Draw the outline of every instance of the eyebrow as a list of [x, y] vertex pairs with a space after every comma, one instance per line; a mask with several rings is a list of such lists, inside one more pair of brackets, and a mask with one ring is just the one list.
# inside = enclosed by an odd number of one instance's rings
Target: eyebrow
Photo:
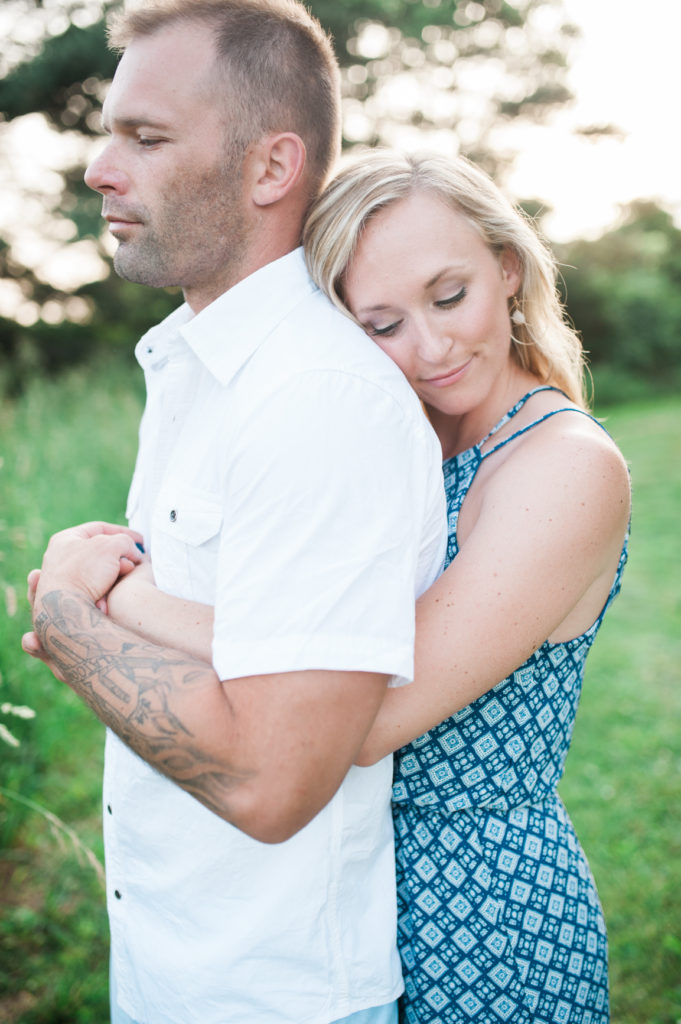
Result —
[[430, 288], [439, 282], [441, 278], [452, 272], [466, 272], [469, 268], [471, 262], [464, 259], [457, 263], [453, 263], [448, 265], [438, 272], [432, 278], [425, 282], [425, 287]]
[[113, 123], [103, 110], [100, 121], [105, 132], [110, 133], [112, 124], [117, 127], [125, 129], [136, 129], [142, 127], [154, 128], [167, 130], [169, 126], [167, 122], [163, 120], [148, 116], [142, 117], [114, 117]]

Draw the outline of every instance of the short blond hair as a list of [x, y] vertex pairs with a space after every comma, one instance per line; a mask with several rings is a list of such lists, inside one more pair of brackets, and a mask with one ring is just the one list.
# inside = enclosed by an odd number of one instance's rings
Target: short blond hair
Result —
[[318, 194], [336, 161], [340, 148], [340, 76], [331, 40], [320, 24], [298, 0], [154, 0], [139, 8], [133, 8], [114, 17], [109, 28], [109, 42], [112, 49], [122, 51], [136, 38], [148, 36], [164, 28], [183, 23], [201, 23], [214, 28], [218, 63], [226, 86], [225, 105], [235, 145], [245, 150], [248, 144], [270, 134], [287, 131], [298, 133], [305, 145], [309, 195], [313, 198]]
[[584, 355], [579, 337], [567, 320], [556, 286], [557, 270], [554, 257], [524, 213], [507, 200], [489, 177], [464, 157], [452, 160], [433, 154], [406, 154], [385, 150], [371, 150], [348, 165], [334, 178], [309, 212], [303, 238], [307, 263], [313, 279], [343, 313], [350, 315], [343, 293], [344, 277], [368, 220], [378, 212], [416, 192], [429, 192], [464, 216], [497, 256], [507, 249], [516, 254], [523, 278], [514, 300], [525, 321], [512, 324], [512, 352], [518, 364], [543, 382], [557, 386], [575, 403], [586, 408]]

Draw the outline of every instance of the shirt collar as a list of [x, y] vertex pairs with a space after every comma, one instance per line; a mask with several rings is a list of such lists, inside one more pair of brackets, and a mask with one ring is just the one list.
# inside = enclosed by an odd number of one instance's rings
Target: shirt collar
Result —
[[180, 347], [184, 347], [185, 343], [178, 333], [180, 327], [194, 316], [188, 304], [184, 303], [170, 314], [160, 323], [156, 325], [146, 332], [137, 344], [135, 354], [137, 361], [144, 370], [160, 370], [171, 354]]
[[302, 248], [298, 249], [264, 266], [234, 286], [191, 319], [179, 324], [179, 331], [199, 359], [221, 384], [227, 384], [245, 364], [268, 336], [300, 301], [316, 289], [306, 268]]

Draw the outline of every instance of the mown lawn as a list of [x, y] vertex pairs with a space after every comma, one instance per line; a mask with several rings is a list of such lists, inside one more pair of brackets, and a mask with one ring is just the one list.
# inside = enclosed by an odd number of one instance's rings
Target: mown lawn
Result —
[[[0, 723], [22, 742], [16, 747], [0, 742], [0, 1020], [9, 1024], [103, 1024], [107, 1019], [107, 934], [101, 879], [91, 860], [102, 857], [99, 833], [102, 730], [68, 689], [56, 683], [44, 668], [21, 655], [19, 640], [29, 621], [24, 595], [26, 571], [38, 562], [50, 533], [71, 523], [96, 517], [121, 521], [134, 455], [141, 396], [137, 371], [116, 363], [74, 372], [54, 382], [38, 380], [20, 400], [0, 402]], [[681, 400], [667, 399], [608, 411], [607, 424], [631, 463], [635, 499], [631, 554], [622, 592], [603, 628], [590, 660], [583, 702], [561, 790], [591, 862], [604, 905], [610, 933], [613, 1024], [676, 1024], [681, 1017], [681, 741], [678, 734], [681, 708], [681, 538], [677, 520], [681, 506]], [[2, 709], [9, 703], [35, 708], [36, 718], [19, 718]]]

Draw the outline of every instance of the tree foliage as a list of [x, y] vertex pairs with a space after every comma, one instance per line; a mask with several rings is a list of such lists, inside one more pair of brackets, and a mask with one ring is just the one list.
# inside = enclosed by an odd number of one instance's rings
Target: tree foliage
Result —
[[681, 231], [667, 212], [651, 201], [635, 201], [624, 210], [620, 224], [594, 241], [578, 241], [561, 248], [565, 294], [570, 315], [581, 334], [597, 379], [597, 398], [615, 400], [623, 398], [622, 390], [633, 391], [644, 382], [661, 390], [677, 389], [681, 383]]
[[[347, 143], [384, 144], [445, 138], [451, 152], [462, 151], [493, 172], [504, 166], [493, 140], [494, 128], [515, 117], [540, 118], [570, 97], [565, 84], [567, 53], [574, 30], [565, 20], [560, 0], [352, 0], [309, 0], [309, 8], [332, 34], [342, 68]], [[58, 9], [40, 0], [4, 0], [24, 29], [5, 51], [0, 103], [5, 124], [0, 124], [0, 150], [10, 122], [39, 111], [53, 130], [86, 139], [98, 132], [98, 110], [116, 62], [106, 45], [105, 19], [121, 0], [62, 0]], [[125, 284], [114, 277], [66, 290], [17, 257], [13, 238], [6, 237], [0, 248], [0, 280], [15, 282], [34, 313], [24, 315], [23, 324], [0, 319], [0, 352], [11, 357], [15, 379], [31, 368], [53, 369], [123, 335], [128, 345], [137, 331], [178, 301], [177, 297]], [[68, 262], [73, 244], [88, 239], [109, 263], [102, 241], [101, 202], [83, 186], [81, 161], [59, 169], [64, 183], [60, 195], [45, 199], [44, 223], [60, 222], [64, 238], [63, 259]]]
[[536, 120], [571, 98], [566, 84], [567, 52], [576, 30], [563, 15], [562, 0], [528, 0], [513, 4], [500, 0], [348, 0], [342, 5], [329, 0], [311, 0], [311, 9], [332, 33], [341, 59], [346, 103], [346, 133], [349, 142], [393, 144], [407, 137], [404, 130], [413, 127], [426, 142], [432, 132], [448, 133], [452, 150], [459, 149], [494, 173], [502, 170], [502, 159], [492, 140], [493, 130], [508, 119], [522, 117]]

